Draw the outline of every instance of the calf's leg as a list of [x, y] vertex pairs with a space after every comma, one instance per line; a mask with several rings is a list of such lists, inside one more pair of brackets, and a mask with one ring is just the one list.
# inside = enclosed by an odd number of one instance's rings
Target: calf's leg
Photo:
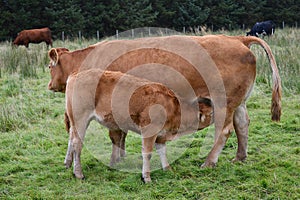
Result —
[[156, 135], [148, 137], [143, 137], [142, 140], [142, 155], [143, 159], [142, 176], [142, 180], [146, 183], [147, 183], [151, 182], [150, 171], [150, 161], [152, 154], [154, 143], [155, 143]]
[[83, 179], [84, 179], [84, 176], [82, 170], [80, 157], [82, 148], [83, 142], [79, 137], [74, 137], [72, 141], [72, 145], [74, 149], [74, 167], [73, 172], [76, 178]]
[[73, 133], [72, 135], [72, 130], [73, 129], [69, 128], [69, 138], [68, 147], [66, 155], [64, 162], [64, 163], [66, 167], [66, 168], [70, 168], [71, 166], [72, 165], [74, 152], [72, 144], [72, 139]]
[[[124, 157], [126, 156], [125, 145], [125, 139], [127, 135], [127, 133], [120, 130], [109, 130], [109, 135], [112, 142], [112, 151], [110, 163], [110, 166], [112, 166], [118, 162], [120, 161], [120, 157]], [[64, 117], [65, 127], [68, 133], [69, 131], [70, 133], [70, 120], [68, 116], [67, 112], [65, 112]], [[69, 161], [71, 159], [72, 160], [69, 155], [68, 157]], [[68, 159], [64, 160], [67, 161], [67, 160]], [[69, 145], [70, 147], [70, 144]], [[71, 162], [72, 164], [72, 161]]]
[[166, 144], [164, 143], [155, 143], [157, 153], [159, 154], [162, 166], [163, 169], [166, 170], [171, 169], [171, 168], [167, 160], [166, 153]]
[[238, 148], [237, 153], [235, 159], [232, 160], [234, 161], [242, 161], [246, 159], [247, 155], [248, 135], [248, 129], [250, 121], [248, 116], [246, 106], [245, 104], [241, 104], [237, 109], [234, 114], [234, 126], [238, 141]]
[[89, 115], [88, 113], [84, 113], [79, 118], [79, 115], [73, 115], [78, 117], [74, 118], [69, 118], [70, 122], [69, 137], [69, 141], [68, 148], [65, 160], [65, 164], [67, 168], [71, 166], [72, 162], [72, 158], [73, 160], [73, 174], [74, 174], [76, 178], [83, 179], [84, 177], [82, 170], [80, 157], [81, 155], [82, 148], [87, 127], [88, 127], [89, 121]]
[[71, 126], [67, 153], [65, 159], [64, 163], [66, 167], [67, 168], [71, 167], [73, 160], [74, 162], [74, 167], [73, 172], [76, 178], [83, 179], [84, 177], [82, 171], [80, 158], [82, 147], [83, 142], [79, 136], [77, 130], [73, 127]]
[[84, 177], [82, 171], [80, 159], [80, 156], [82, 148], [82, 142], [80, 138], [77, 133], [76, 129], [75, 128], [71, 126], [70, 129], [69, 137], [68, 148], [64, 162], [66, 168], [70, 168], [74, 160], [74, 167], [73, 172], [76, 178], [78, 178], [83, 179]]

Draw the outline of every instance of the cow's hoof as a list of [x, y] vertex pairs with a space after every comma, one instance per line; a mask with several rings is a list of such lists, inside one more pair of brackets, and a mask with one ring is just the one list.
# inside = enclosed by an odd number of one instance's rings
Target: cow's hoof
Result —
[[111, 159], [110, 163], [110, 167], [114, 167], [116, 164], [121, 162], [123, 160], [121, 159], [123, 158], [119, 157], [115, 159]]
[[201, 165], [201, 168], [211, 168], [216, 167], [216, 163], [212, 162], [207, 162], [207, 161]]
[[109, 167], [110, 166], [112, 168], [116, 165], [117, 161], [110, 161]]

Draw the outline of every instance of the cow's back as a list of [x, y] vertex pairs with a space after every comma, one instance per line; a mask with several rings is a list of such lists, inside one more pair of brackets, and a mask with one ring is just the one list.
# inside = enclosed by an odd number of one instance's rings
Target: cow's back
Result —
[[[177, 36], [169, 36], [171, 37], [151, 38], [146, 38], [130, 41], [109, 41], [104, 43], [100, 43], [86, 60], [88, 61], [94, 60], [93, 66], [113, 71], [120, 71], [124, 73], [130, 73], [136, 76], [148, 79], [155, 82], [159, 82], [164, 84], [181, 96], [185, 96], [187, 90], [191, 87], [197, 96], [207, 97], [212, 95], [211, 93], [216, 86], [220, 88], [220, 82], [223, 82], [226, 90], [226, 96], [232, 97], [229, 103], [234, 107], [240, 103], [248, 91], [251, 84], [253, 84], [255, 77], [255, 69], [256, 61], [254, 56], [250, 50], [240, 41], [237, 38], [225, 36], [207, 36], [199, 37]], [[189, 84], [180, 83], [180, 76]], [[101, 55], [98, 61], [96, 55]]]
[[50, 44], [52, 47], [52, 38], [50, 29], [46, 27], [47, 28], [36, 29], [24, 30], [20, 32], [14, 41], [13, 44], [18, 45], [25, 45], [27, 48], [29, 43], [35, 43], [46, 42], [47, 46], [48, 45]]
[[51, 41], [51, 32], [49, 28], [44, 28], [40, 29], [36, 29], [28, 30], [27, 34], [30, 39], [32, 43], [39, 43], [44, 41], [47, 42]]

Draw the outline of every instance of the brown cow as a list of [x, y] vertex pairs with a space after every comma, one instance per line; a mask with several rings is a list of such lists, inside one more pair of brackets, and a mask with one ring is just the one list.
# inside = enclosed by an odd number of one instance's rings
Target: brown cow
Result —
[[[281, 83], [275, 60], [269, 46], [262, 40], [256, 37], [211, 35], [202, 37], [192, 36], [175, 36], [152, 38], [146, 38], [134, 40], [105, 41], [81, 50], [70, 52], [67, 49], [61, 48], [52, 49], [49, 51], [51, 76], [51, 80], [48, 85], [49, 90], [64, 92], [68, 76], [73, 73], [90, 68], [97, 68], [131, 73], [136, 76], [145, 78], [149, 80], [165, 84], [179, 96], [186, 97], [191, 94], [186, 92], [188, 88], [184, 83], [185, 80], [193, 90], [196, 96], [209, 97], [213, 101], [215, 112], [214, 116], [215, 128], [215, 143], [206, 160], [202, 166], [213, 166], [217, 163], [218, 157], [234, 128], [238, 139], [238, 149], [234, 161], [243, 161], [247, 156], [248, 131], [249, 121], [246, 106], [246, 101], [250, 95], [254, 85], [256, 74], [256, 58], [250, 50], [251, 44], [258, 44], [264, 49], [269, 59], [273, 75], [273, 83], [272, 104], [271, 108], [272, 116], [272, 120], [279, 121], [281, 113]], [[176, 71], [181, 77], [173, 76]]]
[[21, 31], [13, 42], [14, 45], [23, 45], [27, 48], [29, 47], [29, 43], [38, 43], [45, 42], [47, 45], [47, 49], [49, 45], [52, 47], [52, 42], [51, 33], [50, 29], [46, 27], [47, 28], [35, 29], [25, 30]]
[[[209, 99], [201, 98], [179, 101], [171, 90], [162, 84], [156, 83], [119, 72], [105, 71], [98, 69], [91, 69], [69, 76], [68, 83], [66, 89], [66, 108], [70, 123], [70, 135], [67, 154], [65, 160], [66, 167], [69, 168], [74, 160], [74, 175], [78, 178], [84, 178], [82, 171], [80, 159], [82, 145], [88, 125], [94, 119], [111, 130], [120, 131], [122, 130], [126, 132], [130, 130], [141, 134], [142, 140], [142, 152], [143, 162], [142, 177], [145, 182], [150, 182], [150, 160], [153, 148], [155, 143], [158, 152], [162, 152], [160, 156], [163, 168], [167, 168], [169, 164], [166, 159], [165, 146], [166, 141], [171, 140], [196, 129], [200, 130], [208, 126], [212, 123], [212, 107]], [[117, 98], [126, 96], [131, 88], [135, 89], [129, 98], [129, 110], [125, 110], [119, 109], [126, 103], [126, 98]], [[185, 112], [186, 116], [183, 116]]]

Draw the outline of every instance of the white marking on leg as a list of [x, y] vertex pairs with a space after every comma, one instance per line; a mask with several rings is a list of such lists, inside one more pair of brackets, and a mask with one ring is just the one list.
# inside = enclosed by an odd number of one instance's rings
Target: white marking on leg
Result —
[[170, 166], [167, 160], [166, 151], [166, 144], [163, 144], [155, 143], [157, 153], [159, 154], [161, 162], [162, 168], [165, 170], [169, 168]]

